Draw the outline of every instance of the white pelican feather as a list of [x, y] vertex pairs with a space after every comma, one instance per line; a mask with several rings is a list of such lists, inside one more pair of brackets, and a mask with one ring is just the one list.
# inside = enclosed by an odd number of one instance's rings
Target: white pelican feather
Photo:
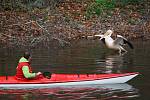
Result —
[[100, 40], [103, 41], [103, 42], [108, 48], [116, 50], [119, 50], [120, 55], [122, 51], [126, 52], [128, 51], [124, 49], [123, 46], [126, 44], [128, 44], [131, 49], [135, 48], [133, 46], [127, 39], [120, 35], [117, 35], [117, 38], [114, 40], [111, 36], [113, 32], [112, 30], [108, 30], [104, 35], [95, 35], [95, 37], [100, 37]]

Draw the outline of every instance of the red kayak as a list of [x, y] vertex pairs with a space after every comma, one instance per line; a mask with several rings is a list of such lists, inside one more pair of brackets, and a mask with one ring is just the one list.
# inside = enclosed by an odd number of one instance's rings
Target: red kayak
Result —
[[37, 86], [39, 87], [46, 86], [50, 86], [67, 85], [76, 85], [93, 84], [109, 84], [120, 83], [124, 83], [130, 80], [139, 74], [140, 73], [134, 72], [136, 73], [131, 73], [115, 74], [52, 74], [50, 79], [46, 78], [30, 80], [18, 80], [14, 77], [16, 76], [8, 76], [6, 79], [6, 76], [0, 76], [0, 87], [33, 87]]

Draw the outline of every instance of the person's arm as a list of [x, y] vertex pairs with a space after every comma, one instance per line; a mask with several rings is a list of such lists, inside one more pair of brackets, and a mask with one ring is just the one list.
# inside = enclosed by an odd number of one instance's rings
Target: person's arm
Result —
[[27, 78], [32, 78], [36, 77], [36, 73], [30, 73], [29, 70], [28, 66], [23, 66], [22, 69], [23, 73], [26, 79]]

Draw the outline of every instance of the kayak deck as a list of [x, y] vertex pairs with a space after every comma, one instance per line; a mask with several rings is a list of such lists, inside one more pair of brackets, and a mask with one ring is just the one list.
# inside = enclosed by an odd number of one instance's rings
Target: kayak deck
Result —
[[78, 82], [97, 81], [102, 82], [98, 84], [113, 83], [124, 83], [128, 81], [134, 77], [138, 75], [138, 73], [125, 73], [123, 74], [52, 74], [50, 79], [44, 78], [40, 79], [28, 80], [18, 80], [14, 77], [16, 76], [8, 76], [7, 80], [6, 81], [6, 76], [0, 76], [0, 85], [5, 84], [48, 84], [61, 83]]

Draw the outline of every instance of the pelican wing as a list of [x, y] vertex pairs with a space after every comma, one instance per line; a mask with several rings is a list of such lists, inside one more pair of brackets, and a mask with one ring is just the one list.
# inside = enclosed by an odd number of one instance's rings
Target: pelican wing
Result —
[[133, 46], [127, 39], [120, 35], [117, 35], [117, 38], [115, 39], [114, 44], [119, 45], [121, 45], [128, 44], [131, 49], [135, 48]]

